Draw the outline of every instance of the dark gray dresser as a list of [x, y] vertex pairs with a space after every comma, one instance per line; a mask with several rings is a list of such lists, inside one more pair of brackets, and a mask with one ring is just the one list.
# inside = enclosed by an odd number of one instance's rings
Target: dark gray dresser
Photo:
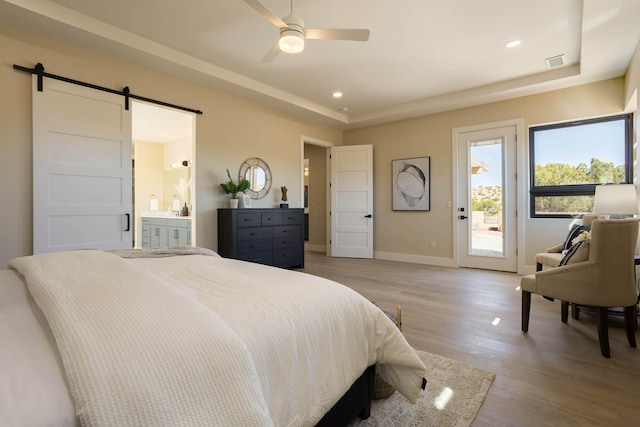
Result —
[[221, 256], [285, 268], [304, 267], [304, 213], [302, 208], [275, 209], [218, 209], [218, 252]]

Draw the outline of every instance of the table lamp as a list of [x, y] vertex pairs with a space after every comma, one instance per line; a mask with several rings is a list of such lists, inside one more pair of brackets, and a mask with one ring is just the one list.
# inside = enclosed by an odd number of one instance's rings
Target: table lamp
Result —
[[639, 213], [638, 206], [637, 192], [634, 184], [613, 184], [611, 185], [600, 185], [596, 186], [594, 201], [593, 213], [599, 215], [603, 215], [605, 219], [614, 218], [619, 218], [631, 217]]

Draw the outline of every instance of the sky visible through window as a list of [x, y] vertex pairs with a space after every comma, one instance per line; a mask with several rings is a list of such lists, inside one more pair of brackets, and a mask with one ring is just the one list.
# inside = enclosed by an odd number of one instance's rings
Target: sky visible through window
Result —
[[625, 149], [624, 144], [620, 142], [625, 140], [625, 123], [621, 120], [593, 124], [537, 131], [535, 139], [536, 148], [535, 155], [535, 164], [544, 166], [549, 163], [562, 163], [576, 166], [581, 163], [589, 166], [592, 158], [596, 158], [604, 162], [612, 162], [616, 165], [625, 165]]
[[502, 143], [472, 147], [471, 155], [478, 160], [487, 165], [489, 170], [479, 174], [472, 175], [472, 187], [487, 186], [502, 186], [502, 170], [501, 166], [502, 160], [502, 153], [501, 155]]

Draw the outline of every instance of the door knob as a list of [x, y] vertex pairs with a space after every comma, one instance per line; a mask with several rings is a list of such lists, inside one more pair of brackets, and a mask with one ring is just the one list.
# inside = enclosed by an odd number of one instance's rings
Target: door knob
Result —
[[459, 215], [458, 218], [461, 220], [467, 219], [468, 217], [463, 215]]
[[370, 214], [368, 214], [363, 217], [367, 218], [372, 218], [372, 215]]

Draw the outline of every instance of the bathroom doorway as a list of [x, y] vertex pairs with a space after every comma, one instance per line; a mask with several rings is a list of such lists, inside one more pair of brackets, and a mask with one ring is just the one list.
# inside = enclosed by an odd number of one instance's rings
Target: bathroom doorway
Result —
[[[179, 238], [175, 242], [188, 242], [195, 247], [196, 226], [195, 221], [195, 114], [175, 109], [134, 101], [132, 105], [133, 177], [132, 183], [133, 191], [133, 248], [149, 247], [148, 235], [143, 237], [143, 221], [161, 222], [164, 218], [181, 217], [188, 226], [185, 232], [189, 234], [187, 239]], [[170, 246], [172, 233], [180, 235], [182, 230], [171, 229], [170, 223], [166, 246]]]

